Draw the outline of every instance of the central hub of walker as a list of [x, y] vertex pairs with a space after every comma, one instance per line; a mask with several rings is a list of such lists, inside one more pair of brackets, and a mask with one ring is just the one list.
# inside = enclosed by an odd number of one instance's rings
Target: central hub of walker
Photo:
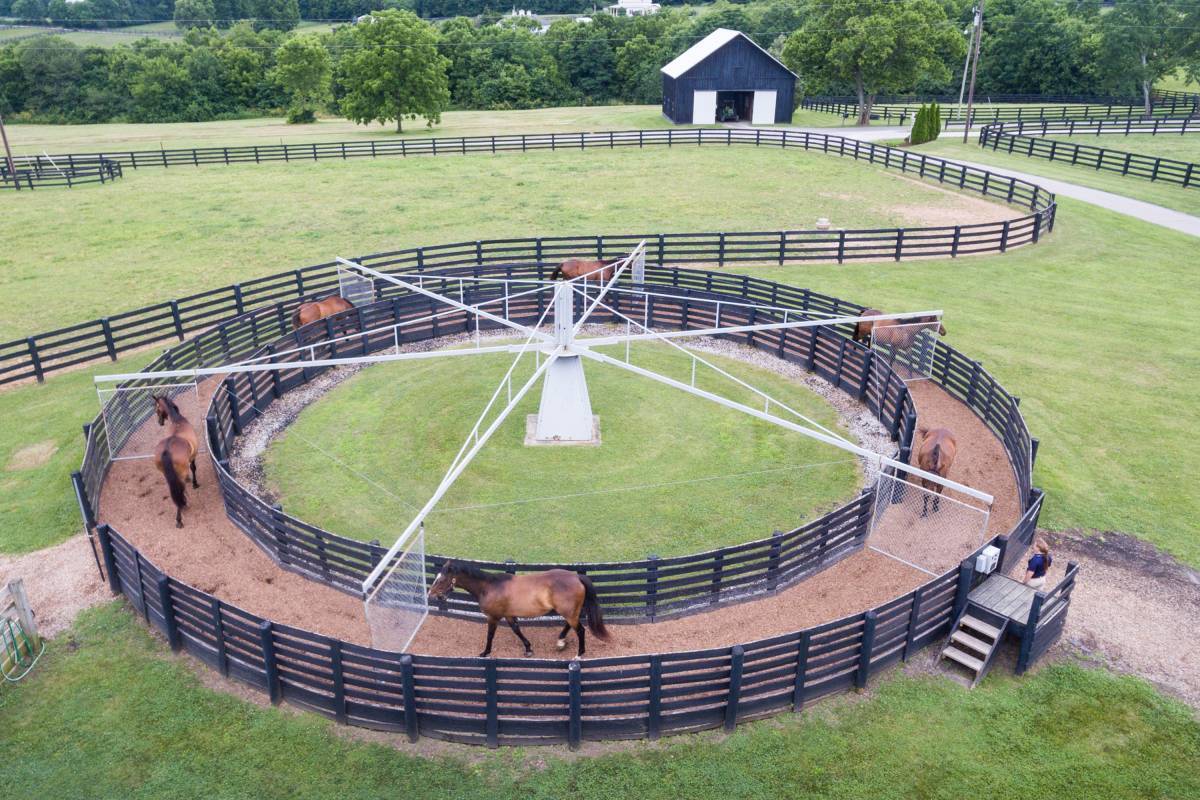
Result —
[[538, 413], [527, 417], [525, 444], [529, 446], [562, 445], [600, 445], [599, 416], [593, 415], [581, 356], [574, 352], [574, 292], [570, 283], [561, 282], [556, 286], [553, 300], [554, 344], [559, 356], [548, 368], [544, 380]]

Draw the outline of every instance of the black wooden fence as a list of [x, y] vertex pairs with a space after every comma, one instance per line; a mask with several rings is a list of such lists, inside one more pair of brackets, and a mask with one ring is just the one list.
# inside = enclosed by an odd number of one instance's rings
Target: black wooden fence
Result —
[[1178, 185], [1184, 188], [1200, 185], [1200, 164], [1172, 159], [1144, 155], [1128, 151], [1009, 132], [1000, 127], [984, 126], [979, 133], [979, 145], [999, 151], [1065, 163], [1075, 166]]
[[[1154, 103], [1152, 114], [1147, 115], [1141, 103], [1076, 103], [1057, 105], [976, 105], [971, 109], [970, 126], [1004, 121], [1083, 120], [1105, 119], [1116, 120], [1167, 117], [1175, 118], [1190, 116], [1195, 112], [1192, 101], [1177, 98]], [[845, 118], [858, 118], [859, 108], [856, 98], [807, 98], [800, 103], [802, 108], [841, 115]], [[899, 105], [877, 104], [871, 107], [871, 119], [902, 125], [914, 118], [919, 105]], [[967, 113], [956, 106], [945, 106], [943, 111], [944, 129], [963, 126]]]
[[[284, 699], [349, 724], [479, 744], [530, 744], [647, 737], [735, 724], [787, 709], [798, 710], [819, 697], [866, 683], [870, 676], [945, 635], [978, 580], [971, 555], [959, 567], [898, 598], [866, 612], [770, 639], [701, 651], [597, 659], [580, 662], [434, 657], [379, 651], [264, 620], [164, 574], [115, 531], [102, 524], [96, 528], [108, 580], [177, 649], [185, 649], [222, 673], [264, 690], [274, 703]], [[975, 363], [948, 348], [935, 367], [933, 379], [964, 400], [1003, 440], [1023, 490], [1024, 515], [1010, 533], [988, 542], [1002, 549], [1006, 568], [1018, 562], [1035, 533], [1042, 492], [1028, 488], [1034, 448], [1014, 399]], [[224, 323], [158, 358], [152, 370], [243, 357], [277, 341], [286, 304], [282, 303]], [[648, 280], [675, 291], [731, 292], [747, 302], [837, 311], [862, 307], [747, 276], [662, 268], [648, 270]], [[101, 418], [89, 427], [85, 464], [73, 477], [85, 520], [94, 525], [98, 487], [108, 463]], [[218, 441], [243, 413], [236, 404], [216, 402], [214, 412], [225, 408], [228, 420], [214, 422]], [[1051, 612], [1028, 652], [1046, 647], [1056, 633]], [[1043, 606], [1065, 612], [1070, 590], [1057, 591]], [[757, 332], [754, 346], [787, 350], [787, 341], [765, 339], [769, 332]], [[246, 390], [267, 398], [272, 388], [249, 383]], [[841, 354], [858, 351], [853, 346], [837, 348]]]
[[988, 127], [995, 131], [1020, 134], [1062, 134], [1070, 136], [1083, 135], [1126, 135], [1138, 134], [1159, 135], [1200, 133], [1200, 118], [1165, 118], [1143, 119], [1040, 120], [994, 123]]
[[[460, 264], [472, 256], [480, 264], [519, 261], [538, 263], [571, 257], [602, 257], [627, 252], [642, 239], [648, 240], [648, 258], [661, 264], [794, 263], [941, 257], [1006, 251], [1010, 247], [1033, 243], [1053, 229], [1056, 206], [1053, 194], [1033, 184], [940, 158], [838, 136], [770, 130], [694, 130], [591, 134], [564, 134], [444, 140], [430, 139], [381, 143], [360, 142], [325, 145], [284, 145], [168, 152], [231, 154], [236, 149], [244, 160], [279, 160], [296, 147], [337, 158], [339, 146], [356, 155], [394, 155], [402, 151], [445, 154], [460, 152], [444, 142], [507, 142], [506, 147], [559, 147], [563, 149], [604, 146], [612, 136], [625, 137], [635, 144], [645, 134], [645, 144], [739, 143], [801, 148], [865, 161], [1029, 209], [1032, 213], [1019, 218], [983, 224], [921, 228], [578, 236], [475, 241], [416, 248], [366, 257], [365, 263], [391, 259], [418, 269]], [[48, 373], [105, 357], [115, 361], [120, 354], [195, 333], [261, 305], [295, 299], [329, 287], [336, 264], [326, 263], [284, 272], [35, 335], [0, 343], [0, 384], [32, 378], [42, 381]]]
[[123, 175], [120, 162], [105, 158], [95, 158], [72, 163], [57, 164], [54, 159], [38, 156], [13, 158], [15, 171], [10, 172], [6, 161], [0, 159], [0, 189], [19, 190], [32, 190], [39, 187], [75, 186], [83, 184], [112, 182]]

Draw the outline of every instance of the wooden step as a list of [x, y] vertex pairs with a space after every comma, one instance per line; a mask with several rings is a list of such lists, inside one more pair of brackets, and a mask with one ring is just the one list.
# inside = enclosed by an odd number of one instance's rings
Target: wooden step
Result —
[[972, 656], [953, 646], [945, 648], [942, 652], [943, 656], [969, 668], [978, 675], [984, 667], [984, 662], [981, 660]]
[[960, 644], [985, 656], [989, 655], [994, 645], [991, 643], [985, 642], [960, 630], [953, 632], [951, 637], [951, 641]]
[[986, 635], [993, 640], [997, 639], [1000, 634], [1000, 629], [997, 628], [969, 615], [965, 615], [961, 618], [960, 627], [970, 628]]

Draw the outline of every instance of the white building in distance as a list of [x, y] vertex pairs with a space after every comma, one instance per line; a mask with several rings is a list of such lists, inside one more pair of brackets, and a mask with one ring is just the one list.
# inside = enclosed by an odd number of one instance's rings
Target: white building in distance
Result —
[[651, 0], [618, 0], [617, 4], [608, 6], [604, 9], [609, 15], [630, 17], [637, 16], [644, 16], [658, 13], [661, 7], [659, 3], [651, 2]]

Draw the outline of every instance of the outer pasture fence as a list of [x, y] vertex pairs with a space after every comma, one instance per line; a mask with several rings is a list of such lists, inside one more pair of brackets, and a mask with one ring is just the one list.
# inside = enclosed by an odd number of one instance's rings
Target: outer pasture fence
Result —
[[1127, 135], [1138, 134], [1159, 135], [1200, 133], [1200, 118], [1179, 118], [1129, 119], [1046, 120], [995, 123], [986, 127], [998, 132], [1021, 134], [1064, 134], [1069, 136], [1082, 135]]
[[[1142, 102], [1067, 102], [1049, 105], [1026, 105], [1024, 100], [1004, 100], [993, 98], [995, 103], [1021, 103], [1012, 105], [975, 104], [971, 111], [970, 126], [1006, 121], [1084, 120], [1088, 121], [1097, 119], [1118, 120], [1164, 117], [1177, 118], [1195, 115], [1197, 106], [1194, 100], [1178, 97], [1156, 99], [1148, 116]], [[858, 98], [850, 97], [805, 98], [801, 103], [801, 108], [857, 118], [859, 111]], [[904, 124], [914, 118], [920, 103], [931, 101], [927, 98], [903, 104], [875, 103], [871, 108], [871, 118], [889, 123]], [[949, 104], [958, 98], [938, 100], [944, 103], [944, 130], [961, 127], [966, 119], [966, 111]]]
[[985, 126], [979, 133], [979, 144], [985, 148], [1059, 162], [1076, 166], [1179, 185], [1188, 188], [1200, 185], [1200, 163], [1144, 155], [1127, 151], [1009, 132], [1002, 127]]
[[[865, 684], [873, 674], [945, 635], [977, 581], [971, 558], [907, 594], [864, 613], [758, 642], [699, 651], [588, 660], [583, 662], [432, 657], [379, 651], [267, 621], [167, 576], [109, 526], [96, 527], [107, 579], [176, 649], [185, 649], [222, 673], [263, 690], [273, 702], [286, 700], [349, 724], [480, 744], [529, 744], [646, 737], [723, 726], [802, 706], [824, 695]], [[942, 346], [932, 377], [966, 402], [1002, 438], [1022, 487], [1028, 487], [1033, 445], [1014, 401], [978, 364]], [[225, 322], [160, 356], [149, 369], [241, 359], [274, 347], [287, 332], [283, 300]], [[700, 271], [647, 268], [647, 281], [676, 293], [728, 291], [752, 302], [837, 313], [862, 308], [836, 299], [750, 277]], [[94, 525], [99, 489], [108, 463], [103, 418], [90, 425], [84, 465], [73, 477], [85, 520]], [[290, 557], [307, 560], [306, 570], [353, 571], [353, 560], [373, 545], [342, 551], [343, 542], [309, 527], [310, 539], [301, 546], [299, 532], [289, 541]], [[213, 442], [225, 442], [244, 420], [243, 399], [274, 397], [272, 377], [232, 387], [233, 402], [214, 402], [208, 429]], [[838, 382], [860, 348], [843, 328], [818, 334], [820, 347], [799, 350], [822, 373]], [[1006, 569], [1019, 562], [1035, 533], [1043, 495], [1030, 488], [1022, 494], [1024, 514], [1008, 536], [992, 537]], [[752, 345], [787, 352], [806, 331], [754, 332]], [[222, 486], [231, 518], [244, 511], [237, 483]], [[1047, 612], [1045, 626], [1031, 625], [1043, 650], [1058, 634]], [[301, 343], [310, 330], [334, 339], [340, 319], [300, 331]], [[251, 536], [270, 536], [293, 528], [275, 524], [282, 512]], [[1070, 597], [1069, 588], [1047, 594], [1064, 616]], [[466, 322], [431, 321], [428, 327], [443, 332], [461, 332]], [[756, 543], [724, 549], [727, 568]], [[654, 560], [659, 590], [668, 584], [665, 560]], [[372, 308], [407, 307], [404, 297], [385, 297]], [[909, 427], [915, 417], [901, 402], [894, 418]], [[674, 314], [684, 314], [690, 299], [685, 295], [668, 304]], [[841, 511], [850, 514], [857, 503], [869, 511], [869, 492]], [[798, 533], [796, 547], [812, 547], [812, 540]], [[600, 587], [603, 570], [585, 565]], [[522, 571], [539, 565], [489, 565]], [[371, 309], [355, 309], [342, 316], [370, 315]], [[493, 265], [494, 272], [506, 275], [513, 267]], [[353, 347], [353, 337], [331, 348]], [[858, 363], [858, 374], [870, 374], [867, 364]]]
[[[104, 156], [139, 166], [295, 160], [289, 151], [298, 148], [316, 159], [403, 155], [444, 155], [477, 152], [547, 149], [574, 151], [594, 147], [731, 144], [792, 147], [860, 160], [1029, 209], [1031, 213], [1020, 218], [972, 225], [913, 228], [746, 232], [680, 233], [524, 238], [470, 241], [366, 256], [363, 264], [406, 263], [413, 271], [460, 264], [472, 256], [476, 263], [532, 262], [615, 255], [646, 238], [648, 258], [662, 264], [771, 262], [780, 264], [813, 261], [893, 260], [991, 253], [1034, 242], [1053, 229], [1056, 207], [1053, 194], [1031, 183], [907, 150], [825, 134], [768, 129], [670, 129], [583, 134], [555, 134], [263, 146], [115, 153]], [[192, 334], [261, 305], [337, 292], [336, 264], [325, 263], [267, 276], [0, 344], [0, 384], [32, 378], [41, 381], [49, 373], [105, 357], [115, 360], [121, 353]]]

